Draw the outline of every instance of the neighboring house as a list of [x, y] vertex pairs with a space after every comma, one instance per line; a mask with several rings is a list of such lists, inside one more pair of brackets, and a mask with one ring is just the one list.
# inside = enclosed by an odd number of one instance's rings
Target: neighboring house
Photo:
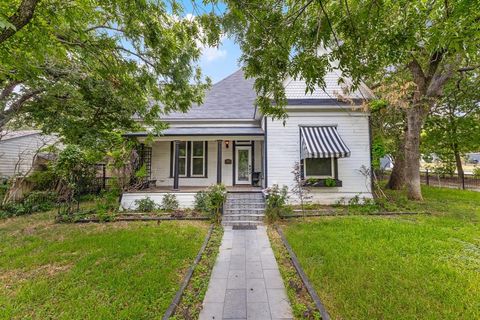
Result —
[[[307, 95], [304, 81], [289, 79], [285, 81], [288, 118], [284, 121], [262, 115], [255, 107], [256, 94], [253, 88], [254, 79], [244, 79], [244, 73], [240, 70], [215, 84], [207, 94], [202, 106], [194, 106], [186, 113], [171, 113], [161, 118], [171, 125], [161, 136], [154, 137], [152, 145], [145, 142], [149, 132], [133, 132], [126, 135], [145, 143], [141, 157], [146, 166], [152, 187], [146, 190], [124, 193], [121, 204], [125, 208], [135, 208], [135, 200], [148, 197], [159, 203], [165, 193], [175, 192], [182, 207], [192, 207], [195, 193], [215, 183], [223, 183], [230, 192], [258, 192], [275, 184], [280, 186], [287, 185], [290, 191], [295, 183], [292, 171], [296, 162], [301, 163], [305, 179], [314, 178], [321, 182], [327, 179], [336, 179], [336, 187], [312, 187], [312, 202], [331, 204], [343, 199], [348, 199], [357, 195], [368, 198], [372, 197], [370, 176], [361, 172], [363, 168], [371, 168], [369, 125], [369, 116], [361, 107], [362, 99], [371, 97], [370, 91], [366, 88], [348, 95], [344, 95], [337, 72], [327, 73], [325, 90], [318, 89]], [[292, 194], [291, 201], [297, 200]]]
[[28, 173], [31, 169], [34, 162], [34, 158], [40, 149], [47, 146], [52, 145], [58, 142], [58, 138], [53, 135], [42, 135], [40, 131], [36, 130], [24, 130], [22, 131], [18, 131], [4, 132], [0, 133], [0, 177], [10, 177], [16, 175], [23, 175]]

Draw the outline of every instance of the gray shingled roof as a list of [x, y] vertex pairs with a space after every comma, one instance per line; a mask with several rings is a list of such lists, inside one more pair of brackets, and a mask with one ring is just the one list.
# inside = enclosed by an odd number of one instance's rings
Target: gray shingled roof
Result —
[[256, 115], [254, 103], [256, 98], [256, 94], [253, 88], [254, 79], [245, 79], [243, 71], [240, 69], [226, 78], [213, 85], [210, 90], [206, 93], [203, 105], [193, 105], [187, 113], [175, 112], [162, 116], [162, 119], [168, 120], [171, 119], [254, 119]]

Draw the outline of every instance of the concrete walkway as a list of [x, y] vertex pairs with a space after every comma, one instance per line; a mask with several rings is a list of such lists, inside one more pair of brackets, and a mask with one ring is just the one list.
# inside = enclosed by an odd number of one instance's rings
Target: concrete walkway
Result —
[[293, 319], [292, 311], [280, 273], [264, 226], [258, 226], [258, 230], [232, 230], [232, 227], [225, 227], [225, 230], [217, 259], [211, 276], [209, 286], [203, 304], [199, 319], [203, 320], [234, 319], [257, 319], [261, 320], [274, 319]]

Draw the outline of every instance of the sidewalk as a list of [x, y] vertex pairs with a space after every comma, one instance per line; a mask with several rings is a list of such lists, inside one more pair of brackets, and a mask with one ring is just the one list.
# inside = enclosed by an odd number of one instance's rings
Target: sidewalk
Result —
[[199, 319], [203, 320], [234, 319], [293, 319], [292, 311], [280, 273], [264, 226], [258, 226], [258, 230], [234, 230], [230, 227], [225, 227], [225, 230], [217, 259], [211, 276], [209, 286], [203, 302], [203, 307]]

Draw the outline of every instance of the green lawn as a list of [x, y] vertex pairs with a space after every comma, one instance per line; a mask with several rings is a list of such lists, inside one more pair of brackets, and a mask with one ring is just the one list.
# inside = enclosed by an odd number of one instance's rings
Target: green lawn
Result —
[[147, 319], [160, 318], [168, 306], [177, 290], [186, 270], [194, 259], [205, 237], [208, 227], [206, 223], [181, 222], [147, 223], [140, 222], [99, 224], [54, 224], [52, 213], [42, 213], [0, 221], [0, 319]]
[[302, 265], [333, 318], [346, 319], [480, 319], [480, 193], [448, 189], [426, 188], [424, 190], [425, 202], [412, 204], [406, 202], [403, 194], [396, 199], [399, 204], [411, 210], [419, 210], [432, 213], [428, 215], [383, 217], [366, 216], [324, 217], [289, 223], [283, 227], [287, 237]]

